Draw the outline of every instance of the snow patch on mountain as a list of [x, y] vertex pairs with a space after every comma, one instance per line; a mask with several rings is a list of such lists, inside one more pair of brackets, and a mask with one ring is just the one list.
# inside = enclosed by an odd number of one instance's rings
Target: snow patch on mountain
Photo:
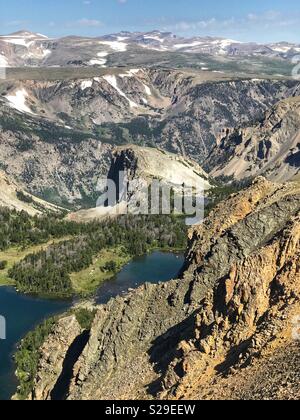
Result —
[[110, 54], [108, 52], [104, 51], [97, 53], [98, 58], [99, 57], [102, 57], [103, 58], [108, 56]]
[[106, 59], [93, 59], [89, 61], [89, 64], [92, 65], [98, 65], [104, 67], [105, 67], [105, 65], [107, 61]]
[[48, 39], [49, 39], [47, 36], [39, 33], [35, 34], [41, 38]]
[[88, 88], [92, 87], [93, 81], [91, 80], [85, 80], [81, 82], [81, 89], [84, 90], [88, 89]]
[[131, 77], [135, 77], [137, 73], [138, 74], [141, 70], [142, 69], [131, 69], [125, 72], [126, 73], [119, 74], [119, 77], [123, 78], [128, 77], [128, 78]]
[[145, 89], [145, 91], [148, 96], [152, 96], [152, 93], [150, 87], [145, 84], [143, 84], [143, 85]]
[[196, 42], [189, 43], [179, 44], [175, 44], [174, 47], [176, 49], [181, 49], [185, 48], [198, 46], [202, 44], [202, 42], [198, 41], [194, 41]]
[[0, 67], [8, 67], [8, 61], [6, 57], [4, 55], [0, 54]]
[[106, 75], [102, 77], [105, 80], [119, 93], [119, 95], [123, 97], [128, 101], [131, 108], [135, 108], [139, 106], [138, 105], [127, 97], [127, 96], [118, 86], [116, 76], [112, 75]]
[[161, 42], [159, 43], [163, 43], [165, 40], [160, 38], [159, 36], [145, 36], [142, 38], [146, 39]]
[[28, 95], [27, 91], [23, 88], [17, 91], [12, 95], [7, 95], [6, 98], [9, 102], [11, 107], [12, 107], [23, 113], [27, 113], [34, 114], [31, 110], [26, 104], [26, 100], [28, 96]]
[[100, 44], [106, 45], [112, 49], [113, 50], [117, 52], [126, 52], [127, 50], [128, 44], [122, 41], [118, 41], [120, 40], [116, 41], [100, 41]]
[[104, 51], [97, 53], [97, 56], [98, 58], [91, 59], [89, 62], [90, 65], [98, 65], [102, 67], [106, 67], [107, 62], [107, 58], [106, 58], [109, 54], [108, 52]]
[[50, 56], [49, 55], [53, 52], [51, 50], [47, 49], [42, 49], [42, 53], [44, 57]]
[[31, 44], [34, 41], [29, 41], [23, 38], [5, 38], [4, 41], [11, 44], [23, 46], [28, 48]]

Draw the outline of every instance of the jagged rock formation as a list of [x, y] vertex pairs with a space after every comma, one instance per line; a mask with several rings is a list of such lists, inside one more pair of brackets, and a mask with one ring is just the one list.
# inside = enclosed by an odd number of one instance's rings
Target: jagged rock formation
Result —
[[34, 119], [30, 116], [26, 116], [0, 106], [0, 149], [1, 153], [0, 164], [3, 171], [11, 178], [24, 185], [28, 191], [35, 195], [41, 196], [47, 201], [54, 202], [62, 206], [80, 201], [82, 206], [86, 201], [90, 207], [96, 202], [95, 191], [95, 186], [99, 177], [105, 176], [109, 166], [112, 146], [105, 144], [95, 138], [92, 134], [68, 129], [40, 119]]
[[[68, 385], [68, 399], [82, 399], [183, 398], [205, 398], [220, 399], [224, 397], [239, 398], [246, 396], [259, 399], [284, 396], [299, 398], [299, 368], [294, 365], [284, 374], [278, 365], [282, 359], [286, 367], [289, 361], [297, 360], [298, 347], [292, 336], [293, 318], [300, 311], [300, 254], [300, 186], [297, 182], [281, 185], [273, 184], [259, 177], [249, 189], [234, 195], [216, 207], [202, 225], [190, 232], [190, 243], [182, 278], [163, 284], [143, 286], [124, 297], [113, 299], [106, 305], [99, 307], [90, 334], [88, 342], [74, 367], [72, 378]], [[53, 343], [54, 336], [50, 336], [43, 349], [39, 377], [44, 375], [44, 360], [49, 358], [48, 343]], [[275, 374], [274, 388], [269, 387]], [[267, 375], [263, 374], [270, 364], [271, 368]], [[261, 385], [254, 381], [263, 377]], [[285, 382], [280, 382], [286, 374]]]
[[300, 97], [296, 96], [280, 102], [267, 113], [263, 121], [256, 126], [242, 129], [227, 130], [213, 150], [207, 160], [205, 166], [210, 169], [210, 174], [215, 177], [223, 176], [238, 180], [248, 177], [253, 177], [262, 174], [271, 180], [279, 182], [285, 181], [293, 178], [300, 174]]
[[[30, 192], [57, 203], [85, 204], [88, 208], [95, 205], [97, 180], [107, 174], [113, 146], [133, 143], [144, 146], [154, 146], [192, 159], [201, 164], [211, 151], [219, 134], [226, 127], [234, 128], [242, 121], [246, 125], [261, 118], [270, 107], [280, 100], [296, 95], [299, 90], [299, 82], [292, 80], [286, 81], [270, 80], [234, 79], [218, 75], [213, 79], [202, 78], [201, 73], [175, 70], [121, 69], [91, 78], [47, 81], [47, 71], [43, 72], [44, 81], [0, 81], [1, 98], [0, 103], [0, 166], [11, 176], [24, 183]], [[63, 71], [59, 77], [65, 77]]]
[[73, 129], [80, 128], [89, 128], [106, 123], [117, 123], [129, 120], [141, 114], [146, 115], [159, 116], [161, 111], [171, 105], [171, 98], [161, 95], [158, 87], [154, 87], [147, 71], [140, 69], [128, 69], [108, 69], [104, 71], [95, 72], [95, 77], [89, 76], [88, 70], [86, 77], [77, 77], [75, 72], [71, 80], [61, 72], [61, 80], [47, 80], [47, 75], [51, 75], [51, 70], [44, 70], [44, 80], [30, 80], [16, 81], [12, 84], [11, 80], [2, 81], [2, 95], [6, 104], [13, 108], [25, 113], [42, 117]]

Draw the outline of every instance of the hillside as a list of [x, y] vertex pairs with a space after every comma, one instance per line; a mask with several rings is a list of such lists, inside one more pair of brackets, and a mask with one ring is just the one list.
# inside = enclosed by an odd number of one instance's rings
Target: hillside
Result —
[[19, 211], [24, 211], [32, 216], [37, 214], [41, 214], [48, 211], [53, 212], [59, 212], [64, 209], [62, 209], [38, 198], [26, 192], [23, 187], [22, 187], [12, 180], [5, 175], [3, 171], [0, 171], [0, 206]]
[[[98, 308], [87, 342], [80, 341], [82, 330], [72, 316], [59, 320], [42, 347], [38, 373], [31, 399], [51, 399], [52, 392], [61, 374], [71, 343], [82, 342], [79, 359], [73, 360], [73, 377], [65, 390], [70, 400], [124, 399], [150, 398], [185, 399], [192, 398], [221, 399], [225, 396], [235, 399], [247, 395], [258, 399], [288, 397], [299, 398], [299, 371], [297, 365], [288, 363], [297, 360], [297, 344], [292, 337], [294, 315], [299, 314], [299, 251], [300, 229], [299, 225], [300, 193], [299, 183], [273, 184], [260, 177], [248, 189], [230, 197], [226, 204], [222, 203], [214, 209], [202, 225], [190, 232], [190, 243], [182, 278], [162, 284], [143, 286], [124, 297], [119, 297]], [[282, 362], [289, 368], [282, 373]]]

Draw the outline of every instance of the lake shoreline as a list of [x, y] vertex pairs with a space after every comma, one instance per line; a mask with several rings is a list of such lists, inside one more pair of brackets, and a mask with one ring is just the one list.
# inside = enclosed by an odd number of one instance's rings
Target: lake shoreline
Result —
[[[182, 252], [172, 252], [161, 250], [151, 251], [143, 256], [133, 258], [121, 268], [119, 272], [109, 280], [103, 282], [93, 295], [89, 298], [84, 298], [77, 297], [68, 300], [48, 299], [43, 299], [39, 296], [34, 296], [17, 292], [13, 286], [0, 286], [0, 312], [3, 312], [3, 304], [1, 308], [1, 298], [6, 306], [6, 312], [11, 314], [7, 317], [9, 324], [13, 324], [12, 332], [17, 336], [14, 340], [10, 335], [10, 340], [6, 343], [0, 341], [0, 354], [4, 343], [6, 350], [4, 361], [8, 366], [0, 367], [0, 400], [9, 399], [15, 394], [17, 383], [15, 375], [15, 364], [12, 358], [17, 351], [17, 347], [20, 342], [26, 335], [32, 331], [42, 322], [54, 315], [59, 316], [81, 305], [84, 301], [93, 302], [98, 306], [106, 303], [112, 298], [125, 295], [129, 289], [134, 289], [146, 283], [157, 283], [161, 281], [168, 281], [177, 276], [184, 261], [184, 257]], [[21, 317], [18, 323], [18, 318], [12, 308], [17, 306]], [[6, 391], [1, 391], [1, 388], [6, 385], [6, 380], [10, 383]], [[35, 318], [33, 313], [37, 306], [39, 315]], [[27, 324], [25, 314], [30, 318]]]
[[[107, 275], [88, 292], [77, 292], [74, 289], [74, 293], [69, 293], [65, 294], [59, 293], [56, 294], [52, 293], [31, 293], [24, 290], [18, 290], [15, 282], [13, 279], [7, 278], [7, 282], [3, 281], [0, 281], [0, 289], [3, 287], [11, 287], [18, 293], [30, 297], [38, 299], [43, 299], [51, 301], [64, 301], [68, 302], [76, 300], [93, 299], [97, 294], [98, 289], [101, 288], [104, 283], [113, 279], [117, 274], [121, 272], [124, 267], [129, 264], [137, 258], [140, 258], [144, 256], [151, 255], [152, 253], [159, 252], [169, 254], [169, 253], [181, 255], [185, 253], [185, 249], [176, 248], [178, 249], [153, 247], [148, 250], [145, 254], [138, 256], [132, 256], [128, 255], [124, 257], [124, 261], [118, 268], [117, 272], [108, 272]], [[77, 273], [71, 273], [70, 276], [74, 275], [79, 276], [81, 272]], [[91, 267], [87, 268], [90, 269]]]

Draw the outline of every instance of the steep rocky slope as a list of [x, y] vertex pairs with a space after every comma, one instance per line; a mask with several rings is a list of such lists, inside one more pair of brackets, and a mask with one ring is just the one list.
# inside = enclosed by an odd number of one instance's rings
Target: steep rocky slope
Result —
[[82, 342], [86, 345], [85, 337], [86, 335], [77, 321], [75, 315], [71, 315], [58, 321], [55, 330], [47, 342], [46, 346], [40, 350], [50, 355], [48, 359], [45, 358], [41, 363], [39, 376], [38, 381], [38, 385], [35, 391], [34, 399], [41, 400], [51, 399], [52, 396], [50, 392], [55, 393], [55, 385], [56, 385], [63, 369], [65, 362], [65, 358], [67, 353], [72, 351], [72, 345], [77, 344], [79, 350]]
[[[288, 81], [282, 82], [267, 80], [236, 80], [226, 81], [222, 80], [205, 83], [199, 83], [196, 78], [196, 83], [186, 87], [186, 80], [175, 86], [172, 98], [173, 107], [168, 110], [167, 118], [162, 123], [160, 138], [155, 143], [176, 153], [184, 154], [202, 163], [206, 158], [215, 144], [218, 137], [225, 127], [233, 128], [242, 123], [247, 125], [247, 121], [255, 121], [261, 118], [266, 111], [277, 101], [297, 94], [300, 85], [295, 81]], [[155, 73], [155, 82], [160, 83], [160, 76]], [[184, 90], [182, 95], [182, 85]]]
[[[283, 395], [299, 398], [299, 367], [288, 363], [298, 359], [298, 343], [292, 339], [293, 318], [300, 310], [299, 268], [300, 230], [300, 187], [298, 183], [280, 185], [271, 183], [259, 177], [249, 189], [234, 195], [214, 209], [204, 223], [190, 232], [190, 243], [182, 278], [163, 284], [143, 286], [124, 297], [113, 299], [106, 305], [99, 307], [90, 334], [88, 342], [80, 356], [72, 361], [72, 378], [63, 391], [64, 395], [54, 394], [57, 399], [62, 398], [67, 394], [69, 399], [81, 399], [184, 398], [205, 398], [220, 399], [224, 397], [238, 398], [245, 396], [261, 399], [270, 397], [277, 398]], [[57, 359], [51, 355], [57, 350], [52, 340], [57, 341], [57, 348], [60, 347], [59, 325], [43, 346], [40, 365], [33, 397], [50, 398], [55, 387], [55, 379], [64, 374], [62, 367], [58, 369], [51, 363]], [[270, 388], [270, 380], [275, 375], [275, 387]], [[286, 372], [282, 372], [281, 359], [288, 368]], [[50, 369], [51, 383], [44, 380]], [[263, 378], [262, 383], [255, 383], [259, 378]], [[267, 366], [272, 367], [265, 376]]]
[[38, 198], [33, 196], [25, 191], [23, 187], [19, 185], [15, 182], [7, 177], [3, 171], [0, 171], [0, 206], [5, 207], [19, 211], [24, 211], [31, 215], [41, 214], [40, 213], [48, 211], [57, 212], [63, 210]]
[[105, 175], [109, 167], [112, 145], [104, 144], [91, 133], [78, 130], [70, 130], [60, 125], [43, 120], [8, 109], [0, 105], [0, 149], [1, 153], [0, 166], [10, 178], [25, 185], [27, 190], [36, 195], [40, 196], [44, 199], [61, 205], [76, 204], [79, 200], [81, 205], [92, 205], [96, 202], [95, 189], [98, 178]]
[[268, 112], [262, 122], [253, 127], [239, 129], [227, 130], [225, 134], [214, 148], [207, 160], [205, 166], [210, 169], [211, 175], [215, 177], [224, 176], [239, 180], [243, 178], [256, 176], [262, 174], [271, 180], [280, 181], [285, 181], [293, 178], [300, 174], [300, 97], [296, 96], [278, 103]]
[[159, 110], [166, 108], [171, 104], [170, 98], [161, 95], [159, 89], [154, 87], [147, 72], [141, 69], [128, 69], [117, 70], [111, 69], [99, 73], [98, 77], [77, 78], [72, 80], [39, 81], [35, 80], [29, 81], [2, 82], [2, 95], [6, 103], [11, 107], [20, 111], [46, 118], [64, 125], [71, 125], [70, 128], [83, 127], [90, 127], [104, 123], [127, 121], [140, 114], [159, 115]]
[[261, 118], [266, 111], [278, 101], [296, 95], [299, 90], [299, 82], [291, 80], [285, 81], [272, 80], [232, 79], [218, 75], [210, 79], [197, 72], [170, 70], [122, 69], [90, 78], [49, 81], [3, 81], [0, 85], [1, 96], [0, 107], [0, 166], [11, 176], [24, 183], [31, 192], [60, 204], [65, 203], [94, 205], [97, 179], [107, 174], [113, 146], [131, 143], [149, 146], [157, 146], [165, 150], [191, 158], [201, 164], [216, 143], [216, 139], [225, 127], [234, 128], [242, 122], [246, 125]]

